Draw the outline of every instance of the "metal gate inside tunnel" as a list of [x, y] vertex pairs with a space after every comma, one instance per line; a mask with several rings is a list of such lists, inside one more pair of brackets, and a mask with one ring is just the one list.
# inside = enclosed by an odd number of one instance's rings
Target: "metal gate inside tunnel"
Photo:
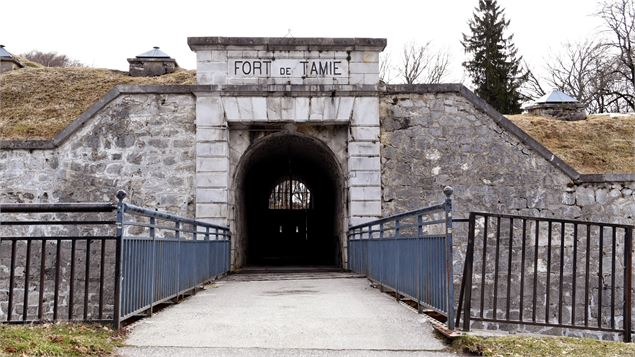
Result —
[[259, 141], [247, 155], [243, 168], [243, 176], [238, 188], [240, 192], [239, 199], [242, 214], [238, 224], [244, 227], [243, 242], [247, 265], [254, 266], [341, 266], [341, 240], [344, 215], [343, 211], [341, 174], [333, 155], [325, 145], [315, 139], [293, 134], [274, 134]]

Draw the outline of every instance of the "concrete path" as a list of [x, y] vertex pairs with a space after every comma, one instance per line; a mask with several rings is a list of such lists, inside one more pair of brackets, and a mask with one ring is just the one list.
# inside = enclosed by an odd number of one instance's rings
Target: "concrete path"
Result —
[[396, 356], [453, 355], [442, 351], [447, 347], [434, 335], [431, 325], [421, 316], [370, 286], [368, 280], [351, 275], [332, 273], [286, 274], [278, 276], [274, 274], [236, 275], [215, 283], [187, 300], [166, 309], [133, 325], [125, 347], [117, 351], [124, 356], [199, 356], [204, 355], [239, 356], [369, 356], [392, 355]]

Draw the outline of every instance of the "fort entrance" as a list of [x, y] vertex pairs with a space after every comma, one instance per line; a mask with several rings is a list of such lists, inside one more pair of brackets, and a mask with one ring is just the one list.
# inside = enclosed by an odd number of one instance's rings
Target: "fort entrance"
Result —
[[245, 244], [246, 263], [251, 266], [278, 266], [283, 265], [306, 266], [334, 266], [340, 263], [339, 255], [343, 218], [342, 191], [342, 180], [341, 171], [330, 150], [318, 141], [305, 136], [281, 133], [269, 136], [259, 141], [245, 156], [237, 193], [239, 226], [246, 227], [241, 238]]
[[232, 270], [249, 265], [319, 265], [346, 267], [346, 227], [381, 217], [381, 185], [378, 56], [387, 43], [384, 39], [344, 39], [310, 38], [295, 39], [255, 38], [193, 37], [188, 39], [189, 46], [197, 55], [196, 126], [196, 217], [210, 223], [229, 225], [232, 231]]

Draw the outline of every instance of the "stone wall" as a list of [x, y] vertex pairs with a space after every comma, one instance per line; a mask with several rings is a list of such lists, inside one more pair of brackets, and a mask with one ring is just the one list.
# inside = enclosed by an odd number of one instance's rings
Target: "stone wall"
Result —
[[572, 121], [582, 120], [586, 119], [586, 115], [584, 106], [578, 103], [539, 103], [526, 108], [526, 112], [530, 115], [550, 117], [561, 120]]
[[[478, 211], [546, 217], [567, 218], [629, 224], [635, 224], [635, 182], [630, 175], [616, 175], [614, 182], [583, 182], [594, 177], [579, 175], [565, 164], [556, 161], [528, 138], [512, 134], [504, 118], [496, 117], [477, 101], [458, 91], [444, 90], [430, 91], [430, 87], [411, 87], [407, 88], [387, 87], [387, 94], [381, 98], [380, 108], [382, 155], [382, 210], [384, 216], [433, 204], [443, 201], [442, 188], [448, 184], [454, 188], [454, 218], [467, 218], [470, 211]], [[466, 224], [456, 223], [454, 257], [455, 287], [458, 291], [466, 249]], [[542, 265], [546, 265], [546, 239], [540, 239]], [[568, 252], [572, 251], [572, 239], [564, 243]], [[563, 331], [543, 328], [541, 332], [564, 333]], [[571, 271], [571, 261], [566, 261], [565, 270]], [[555, 241], [554, 245], [555, 257], [560, 243]], [[541, 282], [547, 274], [540, 271]], [[544, 306], [544, 293], [539, 302]], [[500, 326], [484, 325], [490, 329]], [[618, 245], [618, 254], [623, 254]], [[517, 275], [513, 282], [518, 284]], [[491, 229], [489, 237], [493, 239]]]
[[194, 96], [181, 94], [128, 94], [119, 96], [98, 112], [80, 129], [74, 133], [57, 148], [41, 150], [0, 149], [0, 202], [23, 203], [115, 201], [114, 194], [121, 188], [129, 193], [128, 201], [138, 205], [156, 208], [187, 216], [194, 216], [195, 137], [194, 112]]
[[[195, 134], [195, 100], [192, 94], [129, 93], [125, 94], [115, 93], [108, 104], [99, 103], [99, 110], [73, 124], [78, 130], [56, 145], [54, 140], [49, 143], [18, 143], [4, 142], [0, 155], [0, 203], [114, 202], [116, 191], [122, 189], [130, 193], [126, 201], [140, 206], [156, 208], [189, 217], [194, 216]], [[6, 320], [8, 293], [11, 242], [0, 242], [0, 321]], [[70, 242], [63, 242], [61, 248], [60, 317], [66, 316], [69, 300]], [[55, 241], [47, 245], [44, 316], [52, 319]], [[24, 274], [25, 244], [19, 243], [17, 249], [15, 302], [13, 319], [21, 318], [24, 289]], [[75, 317], [81, 316], [83, 296], [85, 243], [80, 241], [77, 248]], [[28, 290], [30, 315], [37, 309], [40, 242], [35, 242], [32, 257], [31, 283]], [[106, 257], [105, 318], [112, 313], [112, 286], [113, 246], [108, 243]], [[91, 251], [91, 285], [95, 291], [99, 270], [99, 247], [95, 246]], [[96, 318], [96, 305], [98, 300], [94, 290], [89, 293], [89, 317]], [[50, 149], [7, 149], [26, 145], [37, 146], [58, 146]], [[0, 228], [0, 235], [15, 235], [16, 231], [5, 226]], [[45, 234], [41, 227], [30, 227], [29, 234]], [[56, 234], [63, 234], [66, 228], [58, 227], [50, 229]], [[114, 219], [112, 215], [104, 219]]]

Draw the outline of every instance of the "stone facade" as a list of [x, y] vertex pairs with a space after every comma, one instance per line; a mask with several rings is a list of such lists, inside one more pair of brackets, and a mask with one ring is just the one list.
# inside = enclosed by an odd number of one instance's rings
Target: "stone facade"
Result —
[[0, 152], [0, 169], [2, 185], [0, 189], [0, 201], [17, 203], [76, 202], [115, 201], [114, 195], [119, 188], [129, 192], [129, 201], [139, 205], [158, 208], [191, 217], [195, 212], [194, 193], [195, 155], [194, 97], [190, 94], [121, 94], [91, 117], [89, 121], [55, 149], [6, 149], [15, 145], [8, 143]]
[[[490, 212], [542, 217], [564, 218], [627, 224], [635, 224], [635, 183], [632, 177], [613, 177], [614, 181], [591, 182], [598, 177], [572, 177], [548, 161], [529, 145], [503, 127], [466, 97], [456, 93], [428, 93], [422, 88], [410, 88], [408, 94], [395, 87], [394, 94], [381, 96], [382, 184], [382, 214], [389, 215], [443, 201], [442, 188], [448, 184], [454, 188], [453, 202], [454, 218], [467, 218], [470, 212]], [[467, 243], [466, 224], [456, 223], [454, 235], [454, 256], [455, 290], [459, 289]], [[544, 231], [538, 247], [540, 254], [538, 315], [544, 317], [547, 243]], [[579, 330], [568, 330], [549, 327], [536, 328], [475, 323], [475, 328], [507, 329], [563, 335], [590, 335]], [[564, 248], [564, 288], [571, 291], [573, 239], [567, 239]], [[552, 279], [550, 308], [552, 321], [557, 320], [557, 273]], [[512, 294], [518, 297], [520, 282], [518, 270], [521, 263], [516, 256], [513, 261]], [[553, 238], [553, 267], [559, 264], [560, 239]], [[515, 252], [521, 245], [520, 234], [516, 233], [514, 242]], [[594, 334], [611, 339], [619, 339], [618, 334]], [[502, 240], [501, 249], [504, 253], [509, 248], [507, 240]], [[504, 307], [504, 290], [499, 294], [499, 306]], [[591, 311], [597, 311], [597, 300], [591, 299]], [[507, 272], [507, 260], [499, 264], [502, 272]], [[527, 283], [526, 297], [526, 301], [531, 301], [531, 291]], [[591, 258], [591, 267], [598, 265], [598, 255]], [[491, 306], [491, 293], [486, 293], [486, 306]], [[578, 298], [578, 324], [583, 309]], [[518, 316], [518, 305], [511, 308], [512, 316]], [[480, 260], [476, 259], [474, 266], [475, 271], [480, 271]], [[619, 294], [624, 281], [618, 278], [617, 288]], [[623, 250], [618, 244], [617, 257], [623, 257]], [[570, 310], [565, 310], [564, 321], [570, 319]], [[491, 308], [485, 311], [485, 317], [493, 317]], [[609, 271], [608, 256], [605, 260], [605, 272]], [[533, 240], [529, 240], [528, 249], [533, 252]], [[489, 239], [493, 242], [494, 236], [490, 227]], [[481, 290], [474, 290], [473, 295], [477, 297]], [[598, 296], [596, 289], [591, 291], [592, 296]], [[609, 313], [607, 308], [603, 315], [608, 319]], [[484, 227], [477, 227], [477, 231], [482, 233]], [[487, 251], [490, 257], [494, 256], [494, 251]], [[617, 271], [623, 266], [618, 260]], [[480, 276], [476, 275], [475, 282], [479, 283]], [[493, 257], [487, 263], [493, 266]], [[580, 252], [584, 241], [580, 239]], [[610, 246], [605, 246], [605, 250], [610, 252]], [[501, 236], [509, 236], [506, 230]]]
[[[130, 193], [128, 202], [147, 207], [153, 207], [187, 216], [194, 216], [195, 127], [194, 96], [190, 94], [129, 93], [123, 91], [89, 117], [87, 122], [79, 126], [77, 131], [53, 149], [7, 149], [7, 147], [25, 146], [29, 143], [2, 143], [6, 146], [0, 152], [0, 203], [114, 202], [116, 190], [123, 189]], [[0, 320], [6, 320], [10, 256], [10, 241], [0, 242]], [[70, 242], [63, 242], [61, 247], [60, 302], [60, 316], [65, 316], [69, 305], [70, 258]], [[46, 271], [43, 316], [51, 320], [53, 311], [53, 286], [55, 243], [50, 241], [47, 245]], [[76, 290], [75, 316], [81, 316], [85, 279], [84, 267], [85, 242], [80, 242], [77, 247], [75, 280]], [[105, 318], [112, 315], [114, 245], [109, 242], [106, 246], [105, 277]], [[24, 277], [24, 267], [18, 270], [15, 277], [17, 284], [14, 294], [14, 319], [21, 318]], [[94, 288], [98, 283], [100, 247], [94, 245], [90, 252], [92, 271], [90, 283]], [[37, 308], [39, 289], [35, 278], [29, 286], [29, 315], [33, 316]], [[95, 291], [90, 291], [88, 311], [89, 317], [96, 318], [98, 298]], [[25, 244], [17, 245], [17, 260], [20, 267], [26, 256]], [[0, 235], [16, 235], [16, 230], [8, 231], [8, 226], [0, 229]], [[35, 227], [30, 234], [46, 234], [42, 227]], [[32, 265], [31, 276], [39, 275], [39, 265]], [[36, 241], [32, 251], [40, 252], [40, 244]], [[114, 213], [109, 216], [102, 214], [100, 219], [114, 219]], [[57, 226], [54, 234], [63, 234]], [[40, 263], [36, 254], [32, 261]], [[32, 147], [39, 143], [30, 143]]]
[[[336, 180], [337, 206], [334, 210], [342, 267], [346, 267], [346, 227], [380, 217], [441, 202], [443, 186], [454, 186], [454, 218], [465, 218], [470, 211], [481, 211], [635, 224], [635, 175], [580, 175], [461, 85], [379, 86], [377, 55], [386, 42], [375, 39], [264, 39], [192, 38], [188, 43], [197, 53], [199, 86], [117, 87], [50, 142], [0, 142], [0, 202], [64, 202], [113, 201], [117, 189], [127, 190], [130, 202], [231, 227], [233, 269], [244, 265], [245, 239], [241, 217], [240, 183], [246, 160], [273, 136], [285, 136], [305, 139], [324, 153]], [[465, 227], [457, 226], [455, 233], [454, 276], [459, 282], [466, 245]], [[6, 281], [6, 256], [0, 256], [0, 281]], [[310, 73], [315, 63], [317, 74]], [[3, 284], [0, 293], [7, 294]]]
[[256, 85], [260, 84], [305, 85], [327, 84], [332, 85], [365, 85], [376, 86], [379, 81], [378, 53], [387, 45], [385, 39], [339, 39], [317, 38], [237, 38], [215, 37], [193, 37], [187, 39], [191, 49], [197, 53], [197, 84], [232, 85]]

